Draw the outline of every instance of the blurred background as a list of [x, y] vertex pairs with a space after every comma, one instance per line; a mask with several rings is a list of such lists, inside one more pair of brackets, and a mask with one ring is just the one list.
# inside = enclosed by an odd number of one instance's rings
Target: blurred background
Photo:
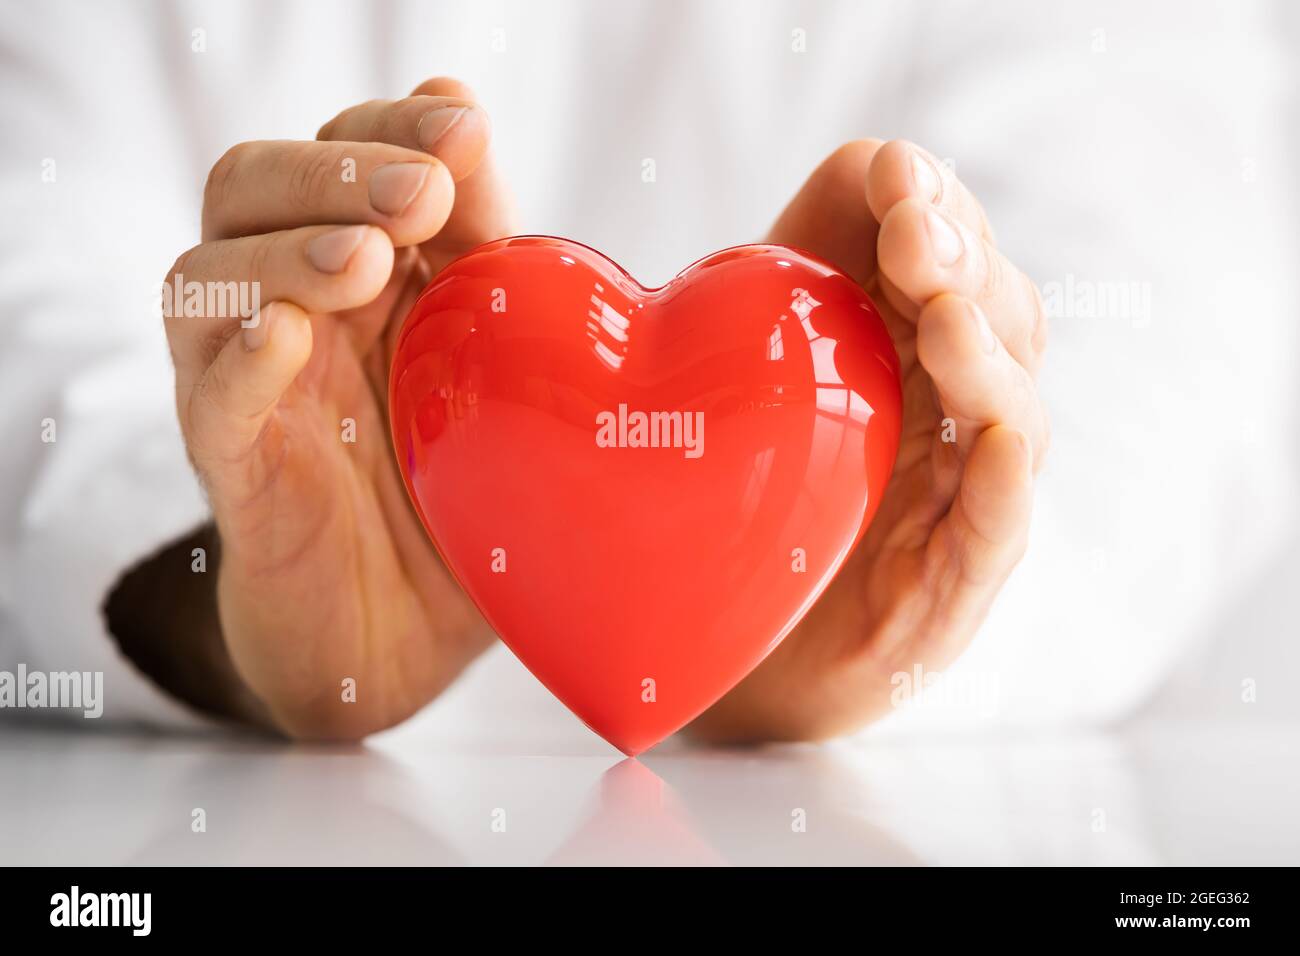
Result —
[[[1274, 2], [657, 2], [110, 2], [0, 3], [0, 205], [0, 445], [0, 668], [104, 669], [118, 688], [138, 680], [98, 630], [95, 594], [144, 551], [190, 528], [204, 508], [173, 423], [170, 363], [149, 299], [168, 264], [197, 241], [202, 183], [215, 159], [240, 140], [307, 137], [348, 104], [403, 95], [427, 76], [453, 75], [471, 84], [493, 118], [495, 155], [516, 196], [523, 231], [564, 235], [600, 249], [650, 285], [715, 249], [758, 239], [813, 168], [840, 143], [865, 136], [912, 139], [945, 160], [984, 203], [1002, 249], [1041, 285], [1053, 323], [1040, 385], [1053, 417], [1053, 448], [1039, 487], [1031, 546], [970, 651], [931, 688], [859, 738], [818, 749], [707, 756], [671, 744], [649, 759], [651, 804], [676, 785], [700, 814], [722, 787], [804, 786], [875, 821], [862, 862], [1297, 862], [1300, 836], [1284, 809], [1300, 798], [1300, 531], [1295, 498], [1300, 485], [1300, 7]], [[539, 757], [577, 792], [644, 794], [637, 767], [593, 783], [615, 755], [497, 647], [420, 717], [371, 744], [359, 785], [385, 790], [392, 763], [414, 766], [410, 805], [480, 789], [537, 794]], [[37, 805], [50, 788], [95, 789], [123, 761], [149, 769], [191, 760], [202, 769], [284, 775], [299, 807], [340, 758], [184, 737], [136, 744], [23, 730], [0, 712], [0, 759], [35, 780], [0, 806], [36, 828], [6, 833], [10, 851], [38, 860], [54, 852], [33, 835], [69, 819], [64, 804]], [[108, 722], [205, 731], [144, 687], [108, 699]], [[1090, 842], [1101, 806], [1132, 808], [1124, 841]], [[99, 843], [101, 860], [189, 858], [143, 838], [150, 851]], [[31, 435], [47, 413], [83, 445], [35, 448]], [[540, 862], [559, 850], [567, 829], [499, 859]], [[949, 832], [932, 828], [954, 790], [972, 795]], [[706, 852], [735, 861], [746, 839], [713, 835]], [[192, 799], [146, 771], [159, 801]], [[789, 829], [789, 811], [737, 825]], [[472, 840], [452, 858], [497, 859]], [[907, 807], [929, 808], [905, 840]], [[795, 859], [779, 845], [755, 838], [774, 860]], [[378, 844], [400, 848], [403, 838], [381, 827]], [[60, 580], [86, 583], [63, 601]]]

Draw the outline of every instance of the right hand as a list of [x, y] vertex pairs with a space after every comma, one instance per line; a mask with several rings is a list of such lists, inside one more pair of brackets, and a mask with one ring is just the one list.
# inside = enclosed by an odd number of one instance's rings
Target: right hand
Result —
[[[427, 281], [452, 258], [479, 243], [511, 233], [509, 205], [487, 158], [490, 123], [467, 89], [450, 79], [422, 83], [407, 100], [368, 102], [338, 114], [312, 141], [249, 142], [232, 148], [214, 167], [205, 189], [202, 242], [176, 260], [167, 282], [259, 282], [261, 307], [255, 327], [242, 328], [240, 317], [167, 317], [165, 324], [176, 372], [176, 404], [189, 455], [208, 495], [220, 540], [217, 594], [221, 632], [236, 672], [280, 730], [297, 737], [355, 738], [399, 722], [433, 699], [492, 638], [490, 630], [440, 561], [408, 499], [391, 447], [387, 414], [388, 369], [400, 322]], [[347, 678], [355, 680], [355, 702], [342, 701]], [[355, 441], [345, 441], [349, 418]]]

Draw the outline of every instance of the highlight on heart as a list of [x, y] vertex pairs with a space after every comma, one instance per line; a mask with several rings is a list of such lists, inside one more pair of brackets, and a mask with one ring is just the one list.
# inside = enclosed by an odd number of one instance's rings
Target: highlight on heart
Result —
[[830, 584], [865, 533], [887, 489], [901, 431], [898, 356], [871, 297], [840, 269], [801, 250], [775, 244], [739, 246], [704, 257], [661, 287], [648, 288], [593, 248], [559, 237], [515, 236], [480, 245], [449, 264], [421, 292], [396, 337], [388, 406], [396, 463], [433, 546], [500, 639], [580, 720], [627, 754], [641, 753], [700, 716], [772, 655]]

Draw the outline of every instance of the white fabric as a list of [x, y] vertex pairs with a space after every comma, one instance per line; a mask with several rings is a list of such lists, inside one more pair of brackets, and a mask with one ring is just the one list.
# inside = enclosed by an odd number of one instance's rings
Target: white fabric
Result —
[[[885, 727], [1109, 720], [1129, 713], [1200, 640], [1213, 617], [1279, 547], [1294, 523], [1297, 329], [1295, 127], [1294, 23], [1274, 4], [1156, 3], [590, 3], [3, 3], [0, 70], [0, 449], [0, 667], [106, 670], [106, 717], [186, 723], [187, 714], [131, 669], [104, 632], [97, 608], [118, 573], [205, 516], [173, 419], [167, 350], [149, 298], [175, 256], [197, 240], [200, 190], [209, 166], [235, 141], [308, 137], [341, 108], [370, 98], [400, 96], [428, 75], [455, 74], [472, 84], [493, 116], [496, 155], [518, 198], [525, 231], [566, 235], [602, 249], [647, 282], [661, 281], [707, 251], [759, 237], [803, 179], [838, 143], [861, 136], [910, 137], [948, 159], [985, 204], [1006, 253], [1041, 283], [1138, 282], [1151, 291], [1150, 317], [1057, 318], [1041, 383], [1054, 415], [1055, 441], [1038, 499], [1031, 552], [955, 674], [995, 676], [998, 699], [911, 708]], [[470, 726], [536, 710], [566, 720], [539, 686], [500, 649], [429, 716]], [[57, 441], [40, 441], [44, 418], [56, 420]], [[656, 161], [656, 182], [641, 181], [643, 159]]]

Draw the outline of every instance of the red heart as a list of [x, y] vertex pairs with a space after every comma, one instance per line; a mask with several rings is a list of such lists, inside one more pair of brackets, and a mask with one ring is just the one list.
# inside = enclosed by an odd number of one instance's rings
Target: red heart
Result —
[[482, 245], [445, 268], [423, 292], [400, 331], [390, 383], [390, 419], [399, 464], [417, 511], [446, 564], [498, 634], [534, 675], [590, 727], [629, 755], [645, 750], [695, 718], [754, 668], [795, 625], [826, 587], [865, 530], [890, 476], [900, 434], [901, 398], [897, 355], [879, 314], [863, 289], [835, 268], [805, 253], [775, 245], [742, 246], [712, 254], [658, 289], [645, 289], [611, 261], [588, 247], [553, 237], [516, 237]]

